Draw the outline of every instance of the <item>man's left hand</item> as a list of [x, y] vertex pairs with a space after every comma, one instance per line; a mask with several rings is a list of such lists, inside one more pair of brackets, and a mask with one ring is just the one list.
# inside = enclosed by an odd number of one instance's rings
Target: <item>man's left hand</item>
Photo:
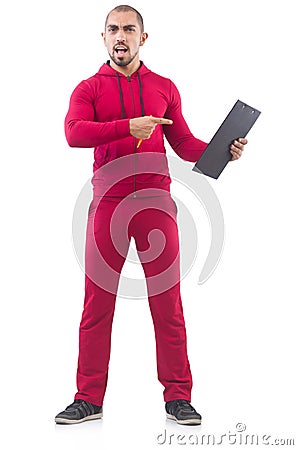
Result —
[[231, 145], [230, 147], [230, 151], [232, 155], [232, 157], [231, 161], [234, 161], [240, 158], [244, 149], [244, 146], [248, 143], [247, 139], [243, 138], [239, 138], [239, 139], [234, 141]]

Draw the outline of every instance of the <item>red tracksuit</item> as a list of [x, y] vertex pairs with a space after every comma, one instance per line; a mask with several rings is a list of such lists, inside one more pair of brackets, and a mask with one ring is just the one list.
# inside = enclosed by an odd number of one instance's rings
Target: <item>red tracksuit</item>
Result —
[[[93, 184], [93, 199], [89, 208], [86, 240], [85, 263], [85, 291], [84, 308], [80, 325], [76, 399], [83, 399], [97, 405], [102, 405], [106, 388], [110, 353], [111, 331], [119, 278], [129, 247], [130, 239], [134, 237], [139, 258], [145, 273], [149, 304], [155, 331], [158, 378], [164, 387], [164, 400], [184, 399], [191, 401], [192, 378], [187, 355], [185, 326], [180, 293], [180, 275], [179, 242], [176, 218], [177, 209], [170, 193], [170, 177], [163, 138], [164, 134], [175, 152], [184, 160], [195, 162], [208, 145], [192, 135], [182, 115], [180, 97], [177, 89], [171, 81], [152, 72], [142, 63], [138, 71], [128, 77], [116, 71], [107, 63], [100, 68], [98, 73], [78, 85], [71, 96], [69, 109], [65, 121], [65, 131], [68, 144], [73, 147], [94, 147]], [[137, 149], [137, 139], [130, 134], [129, 119], [144, 115], [173, 119], [173, 125], [157, 125], [150, 139], [143, 141], [141, 146]]]

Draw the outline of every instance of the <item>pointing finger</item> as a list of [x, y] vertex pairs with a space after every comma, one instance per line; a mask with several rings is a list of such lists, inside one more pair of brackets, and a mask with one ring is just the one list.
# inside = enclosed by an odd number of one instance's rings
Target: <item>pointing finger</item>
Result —
[[169, 125], [173, 124], [173, 121], [169, 119], [163, 118], [161, 118], [151, 117], [151, 119], [154, 123], [159, 124], [165, 125]]

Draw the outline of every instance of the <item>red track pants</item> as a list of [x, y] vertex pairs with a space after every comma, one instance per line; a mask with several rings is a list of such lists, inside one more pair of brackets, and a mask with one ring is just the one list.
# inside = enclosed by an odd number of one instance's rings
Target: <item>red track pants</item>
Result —
[[93, 199], [89, 209], [86, 239], [85, 264], [85, 298], [79, 333], [79, 352], [77, 374], [77, 392], [74, 399], [82, 399], [97, 405], [102, 405], [107, 384], [112, 325], [119, 278], [128, 252], [131, 236], [135, 239], [137, 252], [145, 274], [149, 305], [155, 330], [158, 379], [164, 387], [164, 401], [179, 399], [191, 400], [192, 378], [187, 354], [185, 325], [180, 292], [180, 274], [179, 239], [176, 219], [177, 211], [175, 203], [170, 194], [164, 196], [137, 198], [127, 197], [123, 203], [123, 198], [104, 197], [97, 200]]

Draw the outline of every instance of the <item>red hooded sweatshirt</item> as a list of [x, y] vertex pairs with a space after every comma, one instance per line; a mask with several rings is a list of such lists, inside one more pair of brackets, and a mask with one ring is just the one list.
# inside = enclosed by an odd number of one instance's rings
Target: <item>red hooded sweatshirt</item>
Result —
[[[164, 135], [175, 152], [183, 159], [187, 161], [196, 162], [206, 148], [207, 143], [195, 138], [190, 131], [182, 114], [180, 94], [173, 82], [152, 72], [142, 63], [138, 71], [127, 77], [111, 67], [108, 60], [95, 75], [81, 82], [72, 93], [68, 112], [65, 119], [65, 133], [68, 144], [72, 147], [94, 147], [93, 182], [95, 196], [105, 195], [122, 197], [131, 196], [149, 195], [151, 187], [158, 195], [169, 194], [171, 181], [164, 142]], [[157, 125], [150, 138], [142, 141], [141, 145], [137, 148], [138, 140], [130, 134], [129, 119], [150, 114], [155, 117], [164, 117], [173, 121], [173, 125]], [[114, 164], [105, 165], [113, 160]], [[125, 158], [120, 158], [128, 155], [132, 156]], [[143, 193], [137, 192], [144, 189]]]

